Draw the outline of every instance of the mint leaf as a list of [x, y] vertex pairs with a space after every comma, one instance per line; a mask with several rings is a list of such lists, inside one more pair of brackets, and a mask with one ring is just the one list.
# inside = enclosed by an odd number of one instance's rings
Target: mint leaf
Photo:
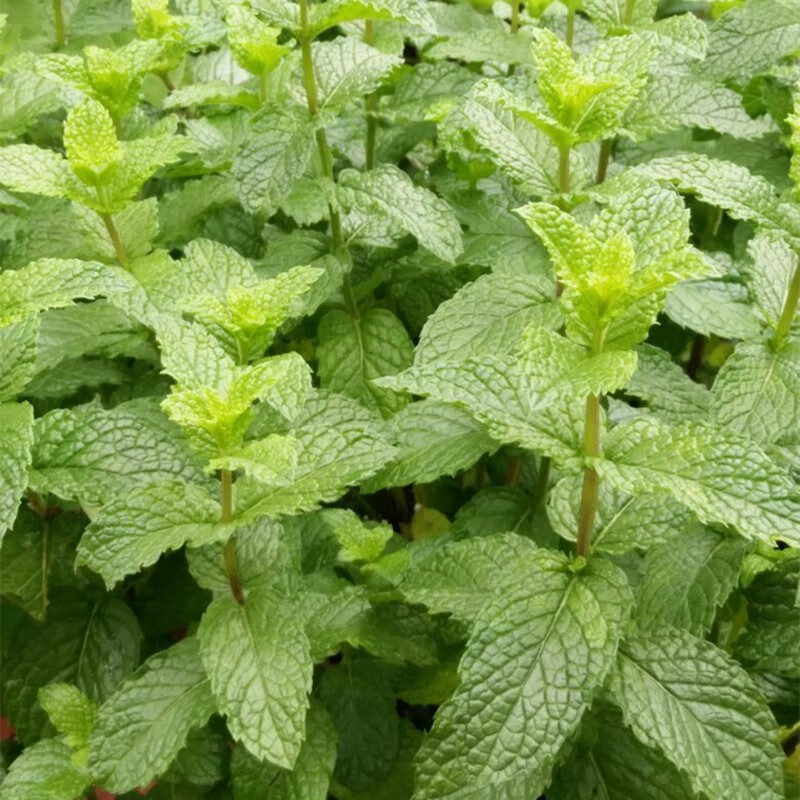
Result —
[[28, 468], [31, 462], [31, 449], [33, 442], [33, 409], [28, 403], [1, 403], [0, 408], [0, 476], [0, 539], [13, 524], [16, 517], [19, 504], [28, 482]]
[[0, 397], [0, 401], [13, 400], [23, 389], [35, 372], [35, 362], [37, 355], [37, 341], [40, 323], [37, 315], [32, 315], [13, 324], [0, 328]]
[[197, 638], [190, 637], [152, 656], [99, 708], [97, 723], [89, 739], [89, 770], [101, 785], [114, 792], [125, 792], [147, 784], [165, 771], [184, 745], [190, 731], [201, 726], [215, 710], [214, 700], [199, 655]]
[[65, 683], [52, 683], [40, 689], [38, 695], [39, 702], [58, 731], [63, 734], [68, 745], [75, 750], [85, 747], [95, 722], [97, 710], [94, 703], [75, 687]]
[[92, 782], [87, 772], [75, 765], [72, 758], [72, 750], [67, 743], [59, 739], [44, 739], [31, 746], [15, 759], [0, 788], [0, 799], [5, 800], [61, 800], [66, 797], [80, 796]]
[[301, 620], [267, 590], [256, 589], [249, 593], [243, 605], [230, 596], [217, 598], [204, 614], [198, 633], [202, 657], [219, 710], [225, 715], [231, 732], [256, 757], [290, 770], [298, 758], [305, 735], [305, 720], [312, 675], [308, 641]]
[[718, 608], [738, 583], [743, 558], [748, 548], [746, 540], [735, 536], [721, 534], [707, 528], [695, 528], [649, 550], [644, 560], [642, 580], [637, 589], [636, 619], [642, 628], [656, 629], [664, 623], [701, 637], [709, 631]]
[[318, 333], [319, 378], [322, 387], [357, 399], [364, 405], [387, 415], [402, 408], [408, 400], [401, 395], [377, 387], [371, 382], [375, 378], [395, 374], [410, 366], [413, 356], [413, 345], [400, 320], [386, 309], [371, 309], [356, 319], [339, 310], [330, 311], [321, 321]]
[[425, 739], [417, 760], [418, 792], [420, 798], [478, 796], [489, 788], [511, 795], [536, 796], [546, 785], [562, 744], [580, 724], [581, 715], [613, 662], [622, 624], [632, 603], [623, 575], [612, 565], [595, 558], [581, 574], [570, 573], [565, 557], [542, 551], [534, 584], [511, 591], [487, 604], [478, 616], [460, 666], [461, 685], [440, 711], [431, 734]]
[[220, 513], [219, 504], [201, 487], [175, 482], [165, 482], [140, 487], [104, 505], [97, 518], [87, 527], [78, 549], [77, 564], [88, 567], [102, 576], [109, 589], [126, 576], [154, 563], [165, 552], [176, 549], [187, 543], [196, 546], [225, 541], [232, 531], [231, 526], [219, 522]]
[[652, 492], [655, 488], [671, 493], [675, 499], [688, 506], [703, 522], [718, 522], [734, 526], [745, 536], [770, 541], [777, 539], [795, 540], [800, 513], [800, 499], [794, 486], [782, 469], [777, 466], [753, 443], [736, 435], [698, 424], [681, 425], [672, 428], [653, 419], [639, 418], [620, 425], [607, 436], [604, 445], [604, 458], [597, 461], [598, 472], [618, 488], [631, 493]]
[[783, 795], [779, 751], [774, 736], [775, 722], [760, 693], [739, 666], [713, 645], [684, 632], [662, 626], [658, 632], [632, 634], [621, 646], [616, 668], [609, 677], [607, 688], [612, 699], [622, 710], [625, 722], [643, 743], [660, 751], [688, 775], [694, 790], [712, 796], [733, 791], [746, 798], [779, 798]]
[[407, 175], [397, 168], [389, 165], [381, 165], [367, 173], [360, 173], [350, 170], [343, 171], [339, 176], [338, 193], [340, 201], [345, 208], [353, 208], [365, 214], [384, 217], [416, 238], [419, 244], [448, 263], [454, 263], [463, 248], [460, 225], [448, 205], [429, 190], [415, 185]]

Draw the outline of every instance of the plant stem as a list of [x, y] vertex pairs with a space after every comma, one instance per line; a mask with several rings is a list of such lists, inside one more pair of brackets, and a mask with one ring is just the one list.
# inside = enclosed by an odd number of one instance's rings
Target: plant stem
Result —
[[267, 101], [268, 93], [268, 73], [264, 72], [259, 77], [259, 99], [262, 105]]
[[599, 156], [596, 177], [596, 183], [599, 184], [603, 183], [606, 178], [611, 152], [612, 142], [609, 138], [602, 141]]
[[[232, 535], [223, 547], [223, 553], [225, 570], [233, 596], [239, 605], [244, 603], [244, 597], [239, 576], [235, 545], [235, 537]], [[225, 524], [233, 519], [233, 485], [232, 474], [230, 470], [221, 470], [220, 476], [221, 486], [221, 510], [220, 521]]]
[[[586, 466], [584, 473], [578, 523], [577, 556], [587, 557], [589, 553], [592, 533], [597, 509], [599, 488], [599, 477], [593, 466]], [[584, 455], [588, 458], [597, 458], [601, 455], [600, 444], [600, 395], [590, 394], [586, 399], [584, 442]], [[592, 350], [593, 355], [599, 355], [602, 351], [605, 329], [598, 329], [595, 334]]]
[[522, 456], [518, 454], [510, 457], [507, 467], [504, 482], [506, 486], [515, 486], [519, 479], [521, 471], [522, 461]]
[[158, 76], [169, 93], [173, 91], [177, 88], [174, 83], [166, 72], [159, 72]]
[[533, 496], [533, 507], [537, 508], [543, 503], [546, 496], [549, 480], [551, 464], [551, 459], [544, 455], [540, 460], [536, 483]]
[[633, 20], [633, 15], [635, 8], [636, 0], [626, 0], [625, 12], [624, 17], [624, 23], [630, 26]]
[[[312, 55], [312, 41], [308, 32], [309, 17], [308, 12], [308, 0], [300, 0], [301, 35], [299, 39], [301, 47], [304, 86], [309, 114], [313, 117], [319, 116], [319, 107]], [[333, 183], [334, 178], [333, 160], [325, 129], [321, 125], [316, 131], [315, 137], [324, 175]], [[332, 239], [335, 250], [345, 246], [341, 226], [341, 219], [338, 210], [330, 202], [328, 206]], [[358, 319], [358, 310], [351, 284], [349, 274], [345, 274], [343, 281], [343, 292], [346, 308], [351, 317]]]
[[53, 0], [54, 23], [56, 38], [56, 48], [59, 49], [63, 48], [66, 40], [65, 27], [62, 4], [62, 0]]
[[569, 162], [570, 154], [570, 146], [561, 146], [559, 149], [559, 192], [565, 194], [569, 192], [570, 186], [570, 166]]
[[702, 334], [697, 334], [692, 343], [686, 369], [686, 374], [693, 380], [695, 380], [703, 360], [705, 350], [706, 340]]
[[511, 33], [516, 33], [519, 28], [519, 4], [518, 0], [512, 0], [511, 5]]
[[[376, 145], [377, 123], [377, 115], [379, 100], [377, 92], [373, 92], [365, 97], [366, 125], [365, 160], [366, 169], [370, 170], [374, 168], [376, 161]], [[367, 45], [374, 45], [374, 24], [372, 20], [366, 20], [365, 25], [364, 40]]]
[[800, 297], [800, 260], [799, 260], [793, 275], [776, 328], [775, 339], [776, 343], [780, 345], [788, 335], [795, 315]]
[[575, 8], [570, 5], [567, 14], [565, 38], [565, 42], [568, 47], [572, 48], [574, 36], [575, 18], [576, 13]]
[[100, 216], [108, 233], [119, 262], [123, 268], [128, 269], [129, 263], [119, 231], [117, 228], [112, 215], [108, 213], [100, 214]]

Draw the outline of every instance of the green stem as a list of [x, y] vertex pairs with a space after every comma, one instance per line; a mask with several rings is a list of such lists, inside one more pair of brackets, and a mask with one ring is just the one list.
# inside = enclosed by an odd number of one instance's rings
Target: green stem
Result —
[[606, 178], [611, 153], [612, 143], [610, 139], [602, 140], [599, 156], [596, 177], [596, 183], [599, 184], [603, 183]]
[[559, 192], [565, 194], [569, 192], [570, 186], [570, 146], [561, 146], [559, 149]]
[[632, 24], [634, 11], [635, 10], [636, 0], [626, 0], [626, 3], [624, 17], [624, 22], [627, 26]]
[[112, 215], [108, 213], [102, 213], [100, 216], [105, 226], [120, 264], [123, 268], [128, 269], [129, 264], [123, 243], [118, 229], [117, 228]]
[[56, 38], [56, 48], [60, 50], [64, 46], [66, 39], [65, 27], [62, 4], [62, 0], [53, 0], [54, 23]]
[[533, 507], [537, 508], [544, 502], [548, 488], [551, 464], [551, 458], [544, 456], [540, 460], [536, 483], [534, 488], [533, 503]]
[[259, 99], [262, 104], [266, 103], [268, 96], [268, 73], [264, 71], [259, 77]]
[[776, 328], [775, 340], [779, 346], [789, 334], [795, 315], [800, 297], [800, 260], [799, 260], [793, 275]]
[[575, 9], [571, 4], [568, 8], [567, 14], [565, 38], [565, 42], [568, 47], [572, 48], [574, 36], [575, 18], [576, 14]]
[[[300, 0], [300, 11], [301, 31], [299, 39], [301, 48], [304, 87], [309, 114], [313, 117], [319, 116], [319, 106], [312, 54], [312, 40], [309, 34], [308, 0]], [[324, 175], [332, 182], [335, 180], [332, 154], [324, 127], [320, 126], [316, 131], [315, 137]], [[328, 205], [332, 240], [335, 249], [343, 248], [344, 243], [339, 212], [330, 202]], [[343, 281], [343, 291], [346, 308], [351, 317], [357, 320], [359, 315], [349, 275], [345, 274]]]
[[512, 0], [511, 5], [511, 33], [516, 33], [519, 28], [519, 4], [518, 0]]
[[[597, 510], [599, 490], [599, 475], [593, 466], [587, 466], [584, 472], [578, 523], [577, 556], [587, 557], [590, 551], [591, 538]], [[586, 458], [599, 458], [601, 454], [600, 441], [601, 430], [600, 395], [590, 394], [586, 399], [584, 442], [584, 454]], [[595, 334], [592, 350], [593, 355], [598, 355], [602, 352], [605, 330], [600, 329]]]
[[[235, 546], [235, 537], [232, 535], [223, 547], [223, 553], [225, 570], [234, 599], [240, 604], [244, 604], [244, 597], [240, 581]], [[221, 486], [221, 509], [220, 522], [227, 523], [233, 519], [233, 478], [230, 470], [221, 470], [220, 476]]]
[[522, 464], [522, 456], [518, 454], [512, 456], [509, 460], [505, 476], [504, 482], [506, 486], [515, 486], [519, 480]]

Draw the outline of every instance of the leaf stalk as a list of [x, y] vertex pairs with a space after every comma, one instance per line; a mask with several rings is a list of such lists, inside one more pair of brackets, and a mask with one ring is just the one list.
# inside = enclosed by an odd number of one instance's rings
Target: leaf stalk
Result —
[[53, 0], [54, 23], [56, 39], [56, 48], [60, 50], [65, 45], [66, 39], [66, 35], [64, 17], [63, 13], [62, 0]]
[[118, 260], [121, 266], [125, 269], [129, 269], [129, 263], [122, 239], [112, 215], [104, 212], [100, 216], [105, 226], [112, 244]]
[[[223, 554], [225, 570], [233, 597], [240, 605], [245, 602], [240, 580], [235, 547], [235, 537], [232, 535], [225, 544], [223, 548]], [[220, 522], [227, 523], [233, 519], [233, 479], [231, 470], [221, 470], [220, 474], [221, 490], [221, 507]]]
[[795, 316], [800, 296], [800, 261], [799, 259], [786, 295], [780, 317], [776, 326], [775, 341], [777, 345], [782, 344], [788, 335]]

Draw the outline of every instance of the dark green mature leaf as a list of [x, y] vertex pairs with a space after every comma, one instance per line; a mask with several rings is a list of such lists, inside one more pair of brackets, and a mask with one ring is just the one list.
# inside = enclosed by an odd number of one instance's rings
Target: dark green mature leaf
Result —
[[71, 593], [56, 596], [46, 621], [40, 624], [23, 626], [16, 631], [13, 641], [15, 657], [4, 671], [5, 711], [24, 742], [32, 741], [44, 733], [46, 716], [37, 702], [37, 691], [43, 686], [54, 681], [65, 681], [73, 684], [97, 703], [105, 700], [117, 686], [138, 664], [141, 634], [137, 619], [125, 604], [114, 598], [94, 602]]
[[800, 678], [800, 608], [796, 603], [798, 580], [800, 576], [800, 559], [795, 551], [790, 551], [773, 570], [758, 575], [748, 590], [747, 624], [744, 631], [736, 642], [734, 651], [737, 658], [747, 665], [749, 670], [772, 673], [792, 678]]
[[742, 669], [713, 644], [663, 625], [658, 631], [633, 633], [621, 646], [616, 668], [609, 678], [607, 688], [611, 698], [622, 710], [625, 722], [643, 743], [664, 753], [676, 766], [687, 774], [694, 789], [711, 797], [730, 796], [750, 800], [778, 800], [783, 797], [780, 752], [775, 735], [776, 724], [760, 693]]
[[609, 563], [595, 558], [582, 573], [570, 573], [566, 558], [542, 550], [538, 570], [532, 571], [529, 585], [510, 591], [488, 603], [478, 615], [460, 667], [461, 685], [438, 713], [432, 732], [424, 742], [417, 761], [418, 798], [481, 797], [490, 791], [494, 797], [536, 797], [548, 782], [559, 751], [578, 726], [582, 715], [613, 662], [621, 630], [632, 601], [623, 575]]
[[298, 758], [305, 735], [305, 720], [312, 675], [312, 661], [302, 619], [268, 589], [256, 589], [248, 593], [243, 605], [230, 596], [216, 598], [204, 615], [198, 633], [202, 658], [219, 711], [225, 715], [232, 734], [255, 756], [285, 769], [291, 769]]
[[234, 748], [231, 767], [233, 789], [236, 800], [325, 800], [336, 759], [337, 745], [337, 733], [329, 715], [318, 701], [312, 700], [306, 720], [306, 736], [292, 771], [284, 770], [267, 762], [260, 762], [239, 744]]
[[215, 703], [200, 659], [197, 638], [191, 637], [150, 657], [99, 709], [97, 722], [89, 741], [89, 768], [101, 786], [115, 792], [125, 792], [147, 784], [166, 770], [186, 742], [189, 731], [202, 725], [215, 710]]

